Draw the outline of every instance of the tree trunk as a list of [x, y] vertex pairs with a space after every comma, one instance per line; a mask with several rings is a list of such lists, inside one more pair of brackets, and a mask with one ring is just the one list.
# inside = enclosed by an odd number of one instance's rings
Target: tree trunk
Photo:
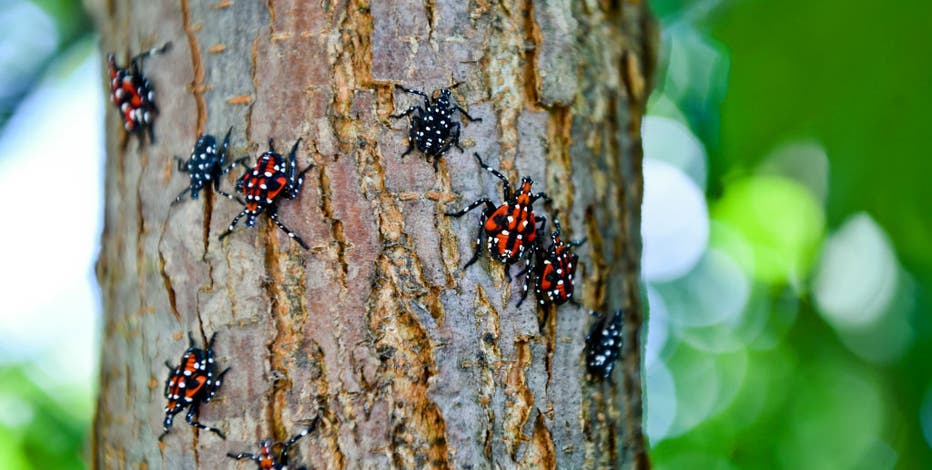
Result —
[[[640, 205], [642, 194], [640, 124], [654, 62], [653, 29], [646, 5], [639, 1], [336, 0], [304, 1], [134, 2], [116, 0], [90, 5], [100, 25], [103, 50], [121, 58], [170, 40], [175, 46], [166, 54], [147, 59], [143, 68], [155, 87], [160, 110], [154, 145], [126, 137], [115, 109], [107, 113], [106, 219], [98, 268], [105, 309], [98, 409], [95, 426], [94, 468], [254, 468], [254, 463], [235, 464], [225, 453], [256, 450], [260, 439], [285, 440], [320, 413], [320, 426], [297, 445], [291, 461], [317, 468], [564, 468], [649, 467], [642, 431], [641, 367], [642, 307], [638, 286]], [[479, 214], [454, 219], [443, 215], [485, 195], [501, 202], [501, 185], [476, 165], [474, 151], [513, 180], [528, 174], [553, 198], [567, 239], [589, 238], [581, 249], [576, 296], [584, 307], [566, 304], [548, 313], [531, 300], [516, 308], [522, 280], [506, 283], [501, 263], [487, 260], [462, 268], [472, 252]], [[233, 157], [259, 155], [272, 137], [282, 152], [299, 138], [298, 167], [314, 163], [298, 199], [281, 203], [280, 218], [312, 246], [304, 251], [263, 216], [254, 228], [217, 240], [242, 206], [205, 191], [198, 200], [169, 205], [189, 179], [174, 169], [173, 155], [188, 156], [199, 132], [221, 136], [233, 126]], [[214, 401], [201, 408], [200, 420], [225, 430], [228, 440], [189, 427], [179, 414], [171, 433], [160, 443], [166, 359], [175, 363], [187, 346], [188, 330], [200, 341], [217, 331], [218, 363], [232, 368]], [[419, 101], [394, 89], [394, 83], [429, 91], [456, 83], [455, 100], [483, 122], [462, 123], [464, 152], [448, 151], [436, 173], [418, 152], [399, 159], [407, 144], [407, 121], [387, 117]], [[582, 351], [590, 319], [585, 309], [607, 310], [626, 308], [623, 358], [612, 382], [587, 383]], [[222, 183], [231, 192], [238, 169]]]

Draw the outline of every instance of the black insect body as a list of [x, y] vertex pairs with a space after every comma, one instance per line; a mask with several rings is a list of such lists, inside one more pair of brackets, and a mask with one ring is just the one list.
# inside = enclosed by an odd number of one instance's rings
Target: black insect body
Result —
[[510, 183], [501, 173], [485, 164], [478, 154], [474, 154], [481, 167], [491, 173], [503, 183], [503, 203], [497, 206], [486, 197], [479, 199], [460, 211], [447, 213], [445, 215], [455, 217], [460, 217], [480, 206], [484, 206], [480, 220], [480, 225], [476, 243], [476, 250], [468, 262], [464, 265], [464, 269], [477, 261], [481, 253], [483, 236], [487, 237], [487, 247], [492, 257], [506, 265], [505, 273], [507, 278], [512, 279], [508, 267], [528, 254], [526, 261], [529, 265], [540, 245], [537, 235], [539, 230], [538, 223], [546, 223], [546, 219], [533, 214], [533, 203], [540, 198], [549, 199], [544, 192], [531, 193], [533, 182], [529, 177], [522, 178], [519, 189], [513, 193]]
[[389, 116], [394, 119], [410, 116], [409, 140], [408, 147], [401, 156], [403, 157], [416, 148], [432, 163], [436, 172], [439, 160], [450, 147], [454, 146], [462, 152], [459, 142], [461, 123], [454, 121], [454, 113], [458, 111], [471, 121], [478, 122], [482, 119], [470, 116], [461, 106], [450, 104], [451, 88], [444, 88], [434, 93], [435, 97], [430, 97], [424, 92], [407, 88], [396, 84], [396, 88], [408, 93], [419, 95], [424, 98], [424, 106], [412, 106], [402, 113]]
[[[235, 454], [231, 452], [227, 453], [227, 456], [236, 460], [249, 459], [257, 463], [259, 469], [264, 470], [282, 470], [287, 469], [288, 463], [288, 450], [300, 439], [307, 435], [315, 429], [319, 417], [315, 417], [313, 423], [306, 429], [292, 437], [287, 441], [283, 443], [273, 443], [269, 440], [264, 440], [259, 443], [259, 453], [255, 454], [251, 453], [241, 453]], [[280, 447], [277, 457], [275, 450]]]
[[144, 131], [148, 132], [150, 142], [155, 142], [153, 125], [158, 112], [154, 97], [154, 90], [149, 80], [143, 75], [141, 66], [143, 59], [152, 55], [163, 53], [170, 49], [170, 42], [159, 48], [154, 48], [139, 54], [131, 58], [129, 67], [120, 67], [116, 62], [114, 53], [108, 54], [108, 69], [110, 80], [110, 97], [113, 104], [119, 109], [124, 127], [127, 132], [138, 134]]
[[214, 136], [208, 134], [200, 135], [187, 162], [176, 156], [178, 170], [187, 173], [190, 177], [190, 185], [176, 197], [172, 204], [176, 204], [182, 201], [185, 194], [190, 191], [192, 199], [198, 199], [199, 193], [205, 186], [212, 185], [215, 193], [233, 200], [238, 198], [221, 190], [220, 189], [221, 178], [249, 158], [246, 156], [224, 167], [228, 154], [231, 129], [227, 133], [219, 150]]
[[211, 401], [220, 387], [224, 376], [231, 368], [227, 368], [218, 374], [213, 347], [216, 332], [211, 338], [204, 349], [196, 348], [191, 334], [189, 331], [189, 347], [183, 355], [179, 364], [174, 366], [166, 360], [166, 365], [169, 369], [170, 373], [165, 383], [164, 395], [168, 402], [165, 408], [165, 417], [163, 423], [163, 432], [159, 440], [168, 434], [173, 422], [174, 416], [187, 408], [186, 421], [196, 428], [212, 432], [224, 439], [224, 434], [217, 429], [203, 424], [197, 421], [200, 406]]
[[534, 263], [535, 264], [518, 275], [528, 272], [531, 274], [526, 278], [525, 287], [517, 306], [522, 304], [528, 293], [527, 285], [533, 277], [536, 296], [540, 305], [544, 306], [552, 304], [559, 305], [572, 300], [574, 289], [574, 278], [578, 262], [578, 256], [571, 249], [581, 245], [587, 240], [564, 242], [560, 239], [561, 228], [555, 212], [553, 220], [554, 230], [551, 234], [551, 244]]
[[310, 165], [303, 170], [297, 173], [296, 158], [296, 152], [301, 139], [297, 140], [291, 150], [287, 159], [283, 156], [275, 152], [273, 142], [270, 138], [269, 143], [269, 149], [259, 157], [254, 167], [243, 175], [237, 182], [236, 190], [245, 195], [246, 199], [244, 208], [232, 221], [228, 229], [218, 238], [222, 239], [231, 234], [238, 221], [245, 215], [247, 227], [254, 227], [257, 218], [263, 211], [267, 213], [274, 223], [305, 249], [309, 249], [308, 245], [294, 232], [288, 228], [278, 219], [277, 206], [282, 197], [292, 200], [296, 198], [304, 182], [304, 174], [314, 165]]
[[585, 350], [586, 358], [586, 366], [592, 381], [600, 381], [610, 377], [620, 353], [622, 345], [622, 310], [617, 310], [610, 315], [589, 313], [598, 317], [586, 338]]

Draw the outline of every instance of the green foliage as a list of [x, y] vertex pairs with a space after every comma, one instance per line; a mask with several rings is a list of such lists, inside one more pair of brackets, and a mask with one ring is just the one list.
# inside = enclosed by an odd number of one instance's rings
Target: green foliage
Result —
[[0, 367], [0, 445], [0, 460], [4, 469], [12, 470], [27, 469], [55, 469], [60, 470], [85, 468], [82, 455], [90, 431], [91, 401], [89, 389], [73, 385], [52, 385], [40, 386], [39, 383], [49, 383], [35, 369], [33, 364], [25, 364]]

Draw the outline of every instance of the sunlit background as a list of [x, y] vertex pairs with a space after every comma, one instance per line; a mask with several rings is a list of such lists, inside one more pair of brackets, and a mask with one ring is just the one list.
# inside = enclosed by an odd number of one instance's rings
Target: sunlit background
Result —
[[[645, 175], [643, 278], [651, 309], [646, 357], [647, 427], [653, 462], [660, 469], [734, 469], [745, 468], [838, 469], [932, 468], [932, 323], [929, 318], [932, 277], [932, 157], [928, 141], [932, 134], [932, 54], [928, 53], [932, 1], [897, 2], [782, 0], [652, 1], [663, 28], [660, 75], [644, 121]], [[93, 267], [101, 227], [104, 89], [97, 41], [78, 2], [0, 0], [0, 183], [6, 203], [0, 245], [4, 247], [0, 283], [0, 468], [70, 469], [85, 467], [96, 386], [99, 302]]]

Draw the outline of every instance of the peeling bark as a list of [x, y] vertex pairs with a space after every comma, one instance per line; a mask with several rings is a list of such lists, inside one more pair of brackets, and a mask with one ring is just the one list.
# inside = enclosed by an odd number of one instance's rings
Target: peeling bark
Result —
[[[642, 1], [570, 0], [405, 0], [153, 2], [88, 2], [102, 31], [102, 49], [125, 56], [166, 40], [176, 43], [171, 53], [146, 60], [144, 68], [155, 87], [161, 112], [155, 146], [124, 137], [116, 112], [109, 112], [105, 226], [97, 270], [104, 297], [105, 320], [93, 459], [94, 468], [252, 468], [227, 459], [226, 451], [252, 450], [261, 438], [286, 439], [319, 413], [321, 426], [296, 446], [292, 459], [320, 468], [648, 468], [642, 429], [641, 369], [642, 305], [638, 289], [640, 204], [642, 198], [640, 123], [654, 62], [653, 26]], [[520, 283], [507, 284], [501, 264], [484, 259], [465, 271], [460, 267], [472, 253], [477, 217], [448, 218], [442, 214], [484, 195], [501, 198], [497, 181], [480, 171], [470, 153], [477, 152], [512, 179], [528, 174], [555, 199], [567, 238], [589, 238], [580, 252], [577, 295], [584, 308], [566, 304], [557, 311], [538, 311], [533, 300], [515, 308]], [[172, 155], [187, 155], [200, 131], [222, 136], [231, 125], [233, 156], [258, 155], [271, 137], [283, 148], [300, 138], [299, 165], [314, 164], [297, 199], [281, 203], [280, 217], [312, 246], [306, 253], [264, 218], [253, 230], [240, 229], [222, 242], [217, 239], [240, 208], [206, 190], [200, 200], [169, 206], [188, 178], [174, 172]], [[163, 362], [181, 357], [187, 330], [206, 338], [218, 331], [216, 349], [221, 366], [233, 367], [215, 400], [201, 410], [200, 420], [225, 430], [228, 440], [197, 432], [180, 419], [161, 444]], [[407, 123], [387, 116], [416, 102], [393, 89], [396, 83], [429, 91], [458, 82], [455, 100], [484, 121], [463, 125], [464, 153], [448, 152], [437, 173], [417, 154], [399, 158], [406, 145]], [[586, 383], [582, 351], [590, 308], [604, 310], [626, 307], [624, 356], [613, 384]]]

